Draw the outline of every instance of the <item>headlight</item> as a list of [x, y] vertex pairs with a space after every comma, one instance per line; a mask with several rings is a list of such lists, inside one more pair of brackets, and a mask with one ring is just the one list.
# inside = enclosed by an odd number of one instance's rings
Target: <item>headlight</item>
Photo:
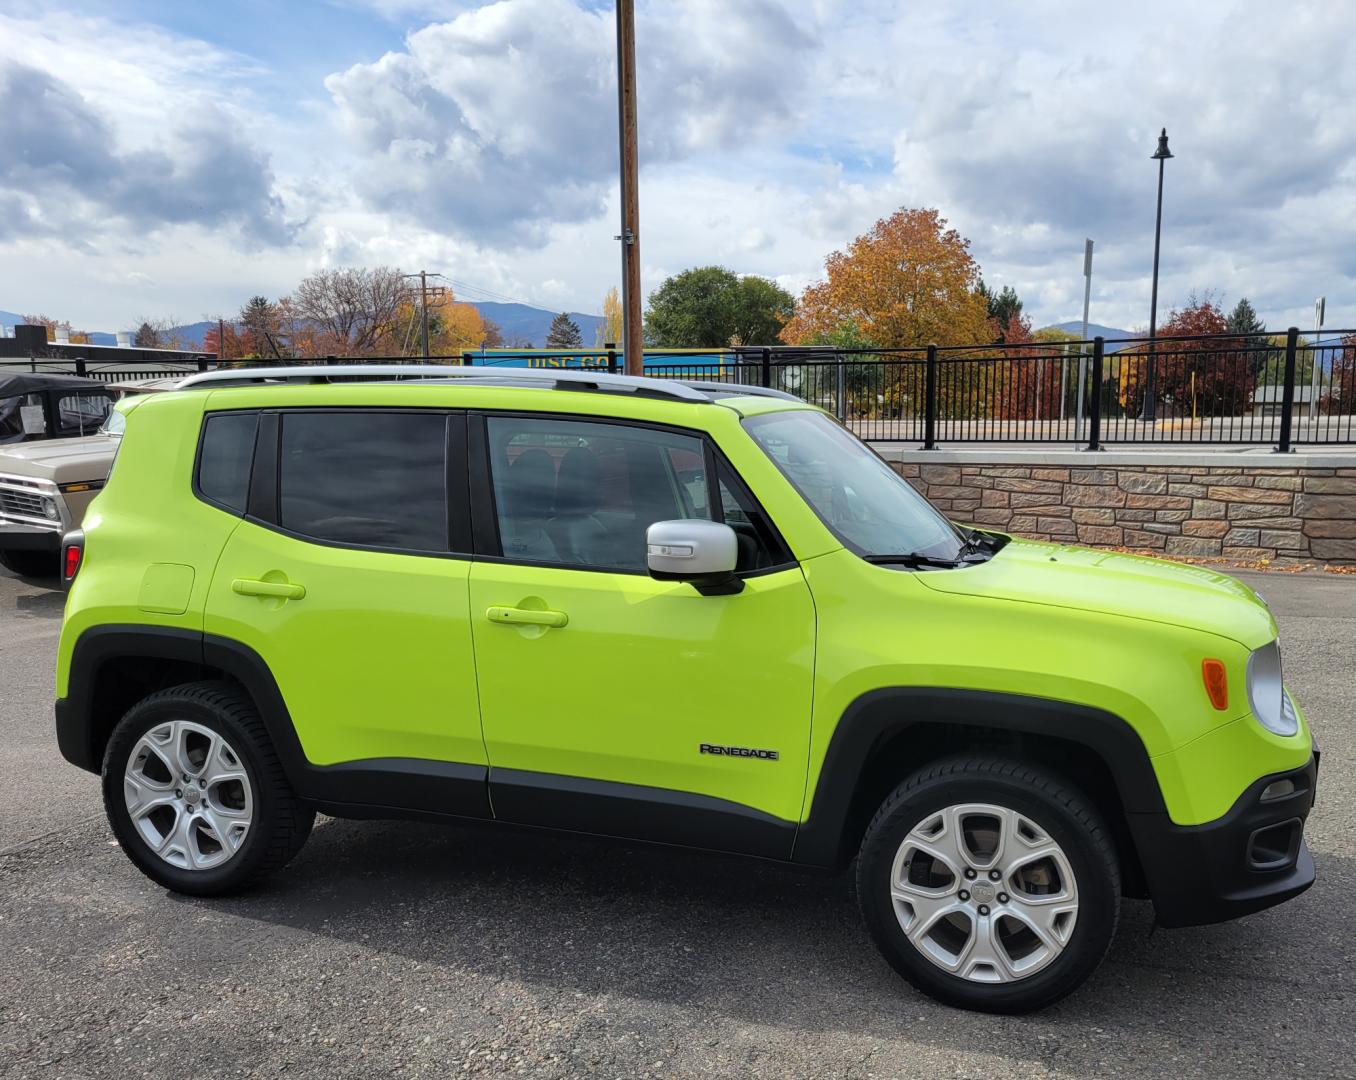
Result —
[[1278, 641], [1274, 641], [1252, 652], [1247, 662], [1246, 679], [1248, 700], [1254, 716], [1268, 730], [1282, 736], [1292, 736], [1298, 732], [1298, 719], [1283, 686], [1281, 658]]
[[54, 521], [59, 519], [59, 512], [56, 504], [54, 500], [48, 497], [43, 497], [41, 503], [43, 515], [47, 518]]

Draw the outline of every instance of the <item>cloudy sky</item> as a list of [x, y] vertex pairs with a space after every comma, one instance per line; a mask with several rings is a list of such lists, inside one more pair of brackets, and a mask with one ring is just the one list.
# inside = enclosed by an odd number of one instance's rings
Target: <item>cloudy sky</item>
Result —
[[[1168, 163], [1160, 310], [1211, 289], [1227, 304], [1246, 294], [1271, 327], [1311, 326], [1314, 296], [1328, 295], [1328, 326], [1356, 326], [1356, 68], [1346, 55], [1356, 30], [1356, 6], [1329, 2], [974, 3], [901, 0], [640, 0], [637, 35], [641, 149], [642, 256], [646, 291], [688, 265], [716, 262], [799, 289], [819, 276], [824, 256], [899, 206], [936, 206], [964, 234], [991, 284], [1015, 286], [1037, 326], [1081, 315], [1083, 238], [1097, 240], [1092, 321], [1129, 328], [1147, 325], [1158, 129], [1166, 124], [1177, 157]], [[613, 12], [607, 0], [253, 0], [0, 3], [0, 309], [47, 313], [88, 329], [121, 329], [144, 315], [189, 321], [234, 311], [253, 292], [276, 298], [321, 265], [388, 264], [446, 272], [466, 299], [509, 299], [593, 312], [618, 276]]]

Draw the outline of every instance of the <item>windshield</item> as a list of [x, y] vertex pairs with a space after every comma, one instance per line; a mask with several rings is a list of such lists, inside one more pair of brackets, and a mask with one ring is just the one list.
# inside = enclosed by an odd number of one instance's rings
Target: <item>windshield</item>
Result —
[[822, 412], [796, 409], [745, 419], [745, 428], [827, 526], [851, 550], [865, 557], [914, 553], [954, 561], [963, 547], [956, 529], [883, 460]]
[[99, 428], [99, 434], [115, 436], [120, 436], [124, 433], [126, 423], [125, 416], [122, 412], [114, 410], [109, 412]]

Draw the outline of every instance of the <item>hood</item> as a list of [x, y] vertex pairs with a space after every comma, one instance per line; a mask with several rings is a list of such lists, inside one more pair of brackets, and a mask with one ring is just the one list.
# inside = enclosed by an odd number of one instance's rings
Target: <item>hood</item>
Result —
[[1013, 539], [987, 562], [960, 569], [919, 573], [916, 580], [933, 590], [1105, 613], [1204, 631], [1232, 639], [1250, 650], [1261, 646], [1276, 637], [1276, 625], [1269, 611], [1251, 588], [1234, 578], [1204, 568], [1123, 553]]
[[0, 447], [0, 474], [50, 479], [63, 483], [105, 479], [119, 444], [117, 436], [91, 435], [80, 437], [11, 444]]

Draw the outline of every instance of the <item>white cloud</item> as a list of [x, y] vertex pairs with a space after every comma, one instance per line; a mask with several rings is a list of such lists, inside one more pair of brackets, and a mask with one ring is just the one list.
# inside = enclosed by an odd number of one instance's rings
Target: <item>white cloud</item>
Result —
[[[1329, 295], [1329, 323], [1356, 324], [1356, 73], [1343, 52], [1356, 27], [1356, 9], [1308, 0], [1280, 8], [1260, 0], [1096, 6], [1041, 0], [998, 8], [874, 0], [641, 0], [638, 26], [644, 286], [691, 265], [715, 261], [799, 288], [822, 272], [823, 257], [899, 206], [935, 205], [968, 238], [990, 284], [1013, 284], [1039, 324], [1079, 314], [1083, 237], [1097, 239], [1093, 320], [1126, 327], [1147, 323], [1154, 201], [1153, 139], [1166, 124], [1177, 156], [1166, 168], [1161, 314], [1194, 289], [1218, 288], [1228, 303], [1247, 294], [1273, 327], [1308, 323], [1314, 294]], [[333, 0], [409, 28], [402, 48], [332, 69], [331, 76], [262, 101], [257, 86], [282, 77], [257, 58], [156, 26], [57, 10], [0, 18], [7, 53], [59, 80], [0, 116], [8, 157], [0, 161], [0, 307], [53, 310], [80, 298], [68, 317], [96, 326], [160, 307], [189, 316], [233, 308], [255, 291], [277, 296], [315, 266], [357, 262], [433, 268], [494, 292], [576, 310], [595, 310], [618, 276], [614, 32], [611, 8], [591, 0]], [[250, 245], [285, 239], [262, 260]]]
[[[410, 34], [406, 48], [332, 76], [327, 81], [349, 134], [365, 159], [356, 176], [359, 194], [381, 210], [482, 240], [505, 242], [539, 241], [551, 225], [597, 217], [615, 180], [616, 140], [615, 40], [610, 13], [584, 10], [567, 0], [502, 0]], [[767, 65], [794, 66], [812, 43], [784, 10], [769, 0], [754, 0], [734, 7], [707, 0], [681, 5], [656, 5], [640, 22], [639, 97], [647, 117], [641, 128], [642, 158], [651, 166], [716, 152], [790, 125], [802, 88], [794, 80], [769, 79]]]

